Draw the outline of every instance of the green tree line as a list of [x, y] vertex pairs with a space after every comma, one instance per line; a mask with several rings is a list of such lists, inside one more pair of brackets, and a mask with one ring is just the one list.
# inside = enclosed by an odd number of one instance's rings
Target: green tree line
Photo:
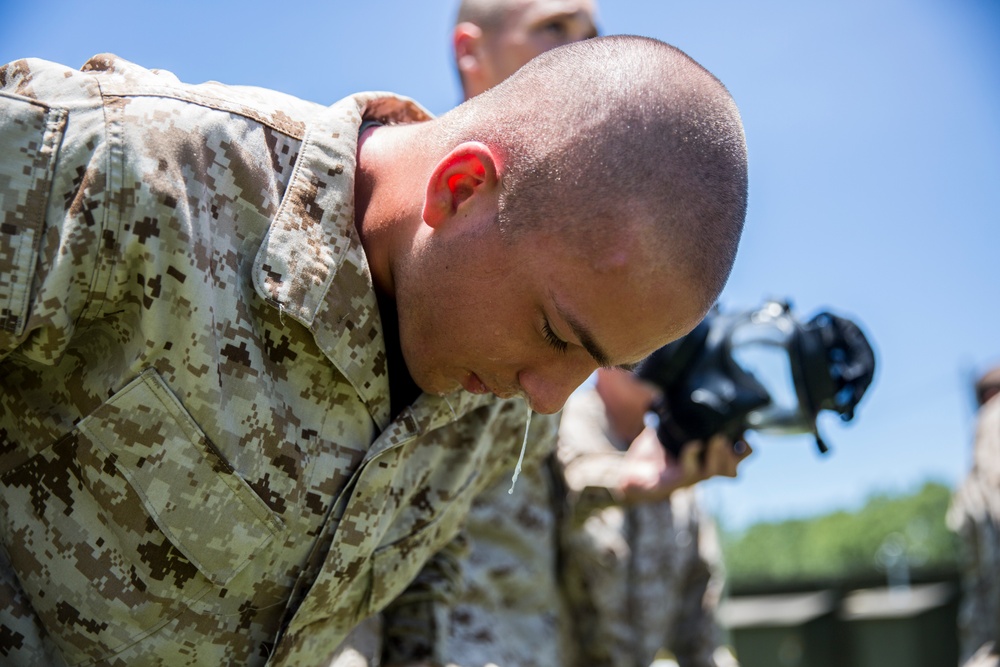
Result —
[[911, 579], [923, 572], [956, 571], [959, 555], [959, 540], [945, 525], [945, 516], [952, 492], [948, 486], [935, 482], [927, 482], [915, 492], [903, 495], [878, 494], [873, 496], [856, 512], [839, 511], [807, 519], [799, 519], [755, 524], [740, 532], [723, 531], [724, 556], [729, 583], [734, 588], [803, 581], [886, 578], [891, 583], [894, 578]]

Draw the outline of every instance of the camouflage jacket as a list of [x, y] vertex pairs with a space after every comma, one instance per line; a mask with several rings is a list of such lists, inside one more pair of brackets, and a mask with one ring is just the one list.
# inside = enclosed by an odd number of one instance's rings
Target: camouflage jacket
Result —
[[552, 486], [546, 459], [555, 446], [557, 420], [552, 416], [532, 416], [532, 435], [516, 486], [507, 475], [475, 498], [464, 533], [469, 545], [461, 560], [462, 584], [449, 599], [429, 595], [422, 600], [409, 593], [409, 599], [398, 600], [387, 609], [383, 630], [384, 642], [383, 659], [391, 665], [446, 665], [450, 667], [558, 667], [563, 666], [561, 637], [566, 636], [557, 579], [556, 515], [553, 509]]
[[[468, 553], [463, 560], [463, 586], [451, 600], [434, 605], [392, 605], [383, 625], [386, 657], [391, 665], [445, 665], [449, 667], [648, 667], [660, 649], [669, 648], [683, 667], [731, 667], [736, 664], [723, 648], [715, 615], [722, 587], [721, 553], [711, 521], [700, 513], [694, 489], [675, 491], [671, 501], [632, 507], [615, 504], [612, 492], [625, 443], [617, 442], [605, 418], [603, 404], [593, 387], [584, 386], [570, 397], [560, 417], [556, 455], [541, 459], [547, 448], [536, 447], [512, 496], [509, 481], [503, 480], [476, 497], [467, 523]], [[364, 664], [344, 660], [333, 667]]]
[[354, 228], [353, 190], [358, 128], [364, 118], [413, 123], [429, 117], [415, 102], [383, 94], [363, 93], [325, 107], [266, 90], [209, 83], [194, 86], [107, 55], [92, 58], [80, 71], [37, 60], [19, 60], [0, 68], [0, 537], [0, 661], [5, 664], [198, 665], [323, 665], [352, 626], [398, 596], [434, 552], [441, 563], [474, 496], [499, 461], [497, 442], [520, 446], [525, 404], [459, 392], [448, 397], [422, 396], [391, 421], [383, 332], [366, 258]]

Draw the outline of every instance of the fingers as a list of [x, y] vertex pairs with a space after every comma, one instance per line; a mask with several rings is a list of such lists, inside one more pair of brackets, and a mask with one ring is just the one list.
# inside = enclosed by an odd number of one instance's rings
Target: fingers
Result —
[[651, 429], [647, 429], [635, 439], [623, 457], [619, 478], [619, 494], [627, 502], [647, 502], [667, 498], [676, 489], [693, 485], [714, 476], [736, 477], [738, 464], [752, 453], [752, 448], [743, 438], [735, 439], [720, 435], [713, 436], [706, 444], [699, 440], [690, 441], [683, 446], [677, 458], [668, 455]]
[[685, 444], [681, 449], [679, 461], [682, 474], [681, 477], [685, 486], [693, 484], [706, 478], [702, 457], [703, 445], [701, 441], [692, 441]]
[[688, 471], [692, 471], [696, 474], [699, 466], [697, 449], [692, 454], [685, 453], [680, 460], [675, 460], [666, 451], [660, 443], [652, 429], [647, 429], [633, 441], [623, 457], [619, 471], [619, 486], [620, 496], [628, 503], [657, 501], [667, 498], [676, 489], [687, 484]]
[[715, 435], [709, 440], [708, 449], [705, 459], [704, 472], [706, 478], [714, 476], [736, 477], [739, 464], [752, 453], [752, 448], [742, 437], [734, 440], [724, 435]]

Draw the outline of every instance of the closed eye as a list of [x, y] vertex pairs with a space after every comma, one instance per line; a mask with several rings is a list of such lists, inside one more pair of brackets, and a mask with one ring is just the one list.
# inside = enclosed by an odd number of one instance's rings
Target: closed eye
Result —
[[559, 338], [551, 329], [547, 320], [544, 320], [542, 329], [544, 337], [550, 346], [561, 353], [565, 353], [569, 346], [567, 342]]

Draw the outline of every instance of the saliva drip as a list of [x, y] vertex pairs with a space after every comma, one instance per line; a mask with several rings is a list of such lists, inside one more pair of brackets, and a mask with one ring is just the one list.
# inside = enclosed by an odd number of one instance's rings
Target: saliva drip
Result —
[[515, 485], [520, 473], [525, 453], [532, 412], [530, 405], [526, 400], [525, 403], [527, 410], [527, 415], [524, 435], [518, 460], [512, 477], [510, 490], [508, 490], [508, 494], [512, 496]]

